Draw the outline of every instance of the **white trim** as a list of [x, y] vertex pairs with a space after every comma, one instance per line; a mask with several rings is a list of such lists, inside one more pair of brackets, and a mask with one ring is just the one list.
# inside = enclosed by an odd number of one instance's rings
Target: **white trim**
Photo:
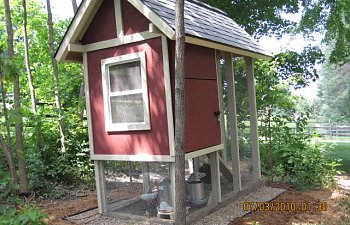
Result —
[[85, 96], [86, 104], [87, 119], [88, 129], [89, 145], [90, 151], [90, 155], [93, 155], [94, 153], [93, 133], [92, 124], [91, 112], [90, 95], [89, 87], [88, 70], [88, 62], [87, 53], [83, 53], [83, 65], [84, 85]]
[[91, 160], [105, 160], [124, 161], [129, 161], [148, 162], [175, 162], [175, 157], [170, 156], [166, 155], [148, 155], [144, 154], [132, 155], [116, 155], [98, 154], [93, 154], [90, 156]]
[[144, 32], [138, 33], [137, 33], [121, 37], [122, 38], [116, 38], [90, 44], [84, 45], [84, 51], [88, 52], [93, 51], [119, 46], [127, 44], [146, 40], [158, 37], [162, 36], [160, 35], [162, 34], [151, 33], [147, 31]]
[[90, 0], [86, 0], [81, 2], [81, 4], [78, 11], [75, 16], [60, 45], [55, 58], [59, 61], [64, 61], [68, 53], [68, 45], [71, 43], [75, 43], [79, 37], [78, 37], [82, 32], [85, 27], [86, 22], [93, 17], [94, 14], [99, 7], [103, 1]]
[[[112, 57], [105, 59], [101, 60], [102, 84], [103, 90], [104, 106], [105, 126], [106, 132], [115, 131], [145, 130], [150, 130], [150, 115], [149, 106], [148, 91], [147, 82], [146, 59], [145, 52], [138, 52], [119, 56]], [[119, 123], [112, 123], [111, 101], [110, 97], [125, 95], [136, 94], [134, 93], [142, 94], [143, 101], [144, 117], [144, 122]], [[141, 89], [111, 93], [110, 86], [110, 75], [109, 70], [110, 66], [118, 65], [132, 62], [139, 61], [140, 63], [141, 82], [142, 86]]]
[[223, 144], [221, 144], [219, 145], [213, 146], [206, 148], [198, 150], [188, 153], [185, 154], [185, 160], [197, 157], [211, 153], [217, 151], [221, 150], [223, 148]]
[[83, 53], [85, 49], [84, 46], [85, 45], [77, 44], [69, 44], [68, 47], [68, 51], [71, 52], [76, 52]]
[[230, 124], [231, 151], [233, 182], [234, 190], [240, 191], [242, 190], [241, 179], [240, 166], [239, 145], [237, 119], [236, 103], [235, 92], [235, 82], [234, 75], [233, 62], [231, 53], [225, 53], [226, 74], [228, 89], [229, 124]]
[[121, 0], [114, 0], [115, 16], [116, 28], [117, 34], [116, 34], [118, 38], [124, 36], [123, 21], [122, 17]]
[[258, 129], [257, 116], [256, 95], [255, 84], [254, 73], [253, 62], [252, 58], [248, 57], [245, 57], [245, 59], [247, 74], [248, 97], [249, 104], [250, 124], [251, 139], [252, 155], [252, 156], [254, 179], [257, 180], [261, 179], [261, 172], [260, 157], [259, 142]]
[[175, 156], [175, 151], [174, 130], [173, 112], [172, 103], [172, 95], [170, 77], [169, 55], [168, 48], [167, 37], [163, 36], [161, 37], [162, 41], [162, 49], [163, 61], [164, 81], [166, 103], [167, 120], [168, 130], [169, 146], [170, 156]]
[[220, 66], [220, 59], [219, 54], [217, 50], [215, 50], [215, 55], [216, 73], [218, 93], [218, 97], [220, 116], [220, 126], [221, 138], [221, 142], [224, 146], [223, 150], [222, 151], [223, 160], [226, 164], [227, 162], [227, 153], [225, 144], [226, 142], [226, 134], [225, 125], [224, 110], [222, 84], [222, 78]]
[[212, 202], [214, 203], [218, 203], [222, 201], [221, 196], [221, 189], [220, 174], [219, 159], [219, 155], [218, 151], [217, 151], [209, 154], [210, 165], [211, 175], [212, 194]]
[[232, 53], [244, 56], [248, 56], [250, 57], [262, 59], [267, 60], [269, 60], [273, 57], [260, 54], [241, 49], [236, 48], [222, 44], [206, 40], [194, 37], [188, 36], [185, 37], [185, 42], [188, 43], [206, 47], [215, 49]]
[[98, 212], [101, 214], [105, 215], [107, 212], [107, 198], [106, 194], [105, 177], [104, 171], [105, 165], [105, 161], [94, 161], [95, 174], [96, 188], [97, 197], [98, 205]]
[[148, 19], [162, 31], [168, 38], [173, 39], [175, 38], [175, 32], [171, 27], [170, 25], [169, 25], [161, 18], [144, 4], [139, 0], [126, 0], [129, 2]]

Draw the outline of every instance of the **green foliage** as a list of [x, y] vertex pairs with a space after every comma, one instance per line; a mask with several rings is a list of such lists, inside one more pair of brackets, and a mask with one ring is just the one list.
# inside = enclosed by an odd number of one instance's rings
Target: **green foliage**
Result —
[[350, 121], [350, 78], [349, 74], [350, 68], [350, 63], [347, 63], [341, 66], [331, 64], [328, 59], [327, 63], [322, 66], [321, 73], [323, 78], [319, 86], [320, 91], [318, 95], [319, 98], [314, 106], [317, 108], [318, 119], [327, 122], [330, 120], [336, 122], [344, 122], [346, 123]]
[[[305, 61], [297, 62], [294, 54], [281, 53], [272, 62], [258, 61], [255, 62], [255, 67], [257, 83], [256, 87], [257, 97], [258, 116], [261, 121], [259, 131], [262, 138], [260, 142], [261, 151], [262, 169], [263, 174], [273, 181], [283, 182], [294, 186], [303, 189], [319, 188], [332, 185], [334, 177], [336, 173], [335, 167], [337, 164], [329, 157], [323, 147], [312, 143], [309, 135], [304, 132], [310, 113], [310, 109], [306, 110], [301, 109], [298, 105], [299, 99], [290, 93], [290, 87], [297, 88], [307, 84], [310, 79], [314, 79], [317, 75], [312, 65]], [[292, 123], [297, 127], [295, 131], [288, 125]], [[320, 54], [314, 54], [315, 58], [319, 58]]]
[[263, 173], [274, 181], [283, 182], [294, 186], [301, 189], [309, 189], [327, 187], [333, 185], [333, 179], [336, 174], [336, 169], [337, 163], [333, 162], [327, 155], [328, 154], [322, 146], [311, 143], [311, 142], [307, 134], [301, 132], [293, 133], [287, 127], [279, 131], [281, 132], [273, 134], [273, 141], [270, 147], [268, 143], [264, 143], [261, 145], [262, 163]]
[[227, 13], [229, 17], [233, 18], [235, 22], [242, 26], [248, 33], [253, 34], [257, 36], [268, 35], [276, 35], [280, 37], [285, 33], [293, 29], [296, 23], [290, 20], [283, 18], [282, 13], [297, 13], [299, 9], [299, 0], [291, 0], [269, 1], [268, 3], [265, 1], [224, 0], [201, 0], [204, 2], [214, 6], [222, 10]]
[[47, 214], [42, 213], [40, 209], [32, 205], [26, 204], [23, 208], [18, 206], [17, 208], [15, 207], [11, 207], [1, 208], [0, 206], [0, 225], [45, 225], [44, 219], [47, 218]]
[[[31, 190], [41, 193], [45, 192], [51, 193], [50, 189], [54, 184], [61, 183], [69, 184], [78, 180], [91, 182], [93, 175], [93, 167], [89, 158], [87, 127], [86, 121], [79, 116], [80, 109], [84, 106], [79, 98], [80, 87], [82, 80], [82, 70], [81, 65], [71, 64], [59, 64], [59, 76], [62, 110], [61, 115], [66, 124], [66, 153], [62, 154], [60, 150], [61, 146], [58, 122], [59, 113], [56, 108], [55, 99], [53, 72], [49, 47], [46, 8], [41, 1], [27, 1], [29, 51], [31, 62], [33, 79], [38, 105], [38, 112], [35, 116], [31, 110], [31, 105], [24, 63], [23, 28], [22, 24], [23, 16], [21, 6], [21, 1], [11, 1], [12, 20], [14, 29], [14, 50], [17, 58], [10, 60], [6, 59], [7, 38], [4, 20], [0, 18], [0, 34], [0, 45], [3, 51], [0, 55], [0, 67], [9, 96], [6, 100], [9, 107], [10, 120], [4, 122], [11, 124], [15, 122], [11, 107], [13, 103], [11, 97], [13, 86], [11, 82], [11, 76], [16, 72], [20, 73], [21, 99], [21, 107], [24, 124], [25, 151], [29, 184]], [[57, 46], [69, 23], [69, 20], [61, 20], [54, 18], [55, 45]], [[35, 127], [41, 125], [43, 147], [39, 148], [35, 139]], [[4, 10], [0, 10], [0, 17], [5, 19]]]
[[348, 50], [350, 47], [350, 1], [346, 0], [340, 0], [336, 1], [332, 0], [317, 0], [313, 1], [309, 0], [302, 0], [303, 16], [298, 28], [296, 32], [301, 32], [306, 35], [310, 35], [313, 31], [320, 32], [325, 34], [324, 41], [330, 46], [332, 46], [332, 50], [330, 56], [330, 61], [333, 63], [344, 63], [350, 61], [350, 51]]

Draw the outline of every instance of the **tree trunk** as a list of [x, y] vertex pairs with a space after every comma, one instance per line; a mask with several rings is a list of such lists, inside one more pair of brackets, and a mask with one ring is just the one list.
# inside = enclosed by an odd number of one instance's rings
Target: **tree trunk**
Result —
[[1, 143], [1, 145], [4, 150], [8, 165], [8, 166], [11, 176], [13, 183], [18, 183], [18, 180], [17, 173], [13, 158], [13, 153], [11, 135], [9, 120], [8, 111], [7, 112], [6, 101], [6, 90], [2, 80], [0, 83], [1, 87], [2, 100], [3, 108], [3, 112], [5, 120], [5, 124], [7, 135], [7, 145], [4, 140], [4, 139], [0, 133]]
[[58, 117], [59, 127], [61, 139], [60, 138], [61, 144], [61, 153], [65, 153], [66, 150], [65, 145], [65, 126], [63, 113], [61, 105], [60, 93], [59, 82], [58, 71], [58, 67], [56, 59], [54, 57], [55, 50], [54, 47], [54, 36], [53, 27], [52, 16], [50, 0], [47, 0], [47, 7], [48, 19], [49, 39], [49, 44], [51, 56], [51, 61], [53, 68], [53, 75], [55, 83], [54, 82], [56, 108], [57, 108], [58, 113]]
[[[31, 68], [30, 63], [29, 46], [28, 42], [27, 29], [27, 17], [26, 0], [22, 0], [23, 18], [23, 31], [24, 41], [25, 61], [26, 69], [28, 82], [30, 93], [31, 98], [32, 112], [35, 116], [35, 120], [37, 120], [37, 106], [36, 102], [35, 89], [33, 83]], [[39, 123], [35, 125], [35, 133], [36, 143], [39, 150], [40, 152], [43, 147], [42, 135], [41, 128], [41, 124], [39, 121]]]
[[74, 13], [75, 14], [78, 8], [77, 5], [76, 0], [72, 0], [72, 5]]
[[[28, 186], [26, 170], [25, 155], [24, 151], [23, 138], [23, 125], [22, 116], [20, 110], [20, 94], [19, 75], [20, 74], [16, 73], [14, 83], [14, 99], [15, 123], [15, 131], [17, 155], [18, 160], [19, 178], [20, 192], [28, 192]], [[13, 30], [10, 9], [9, 0], [4, 0], [5, 11], [6, 19], [6, 25], [8, 37], [7, 36], [8, 50], [8, 55], [11, 60], [14, 56], [13, 43]]]
[[176, 0], [175, 11], [175, 29], [176, 35], [175, 58], [175, 191], [176, 195], [175, 204], [175, 225], [182, 225], [186, 224], [186, 195], [185, 172], [185, 155], [184, 151], [185, 143], [185, 78], [184, 74], [185, 40], [184, 17], [184, 0]]
[[16, 183], [18, 182], [17, 178], [17, 174], [13, 158], [13, 153], [11, 147], [6, 144], [4, 138], [2, 134], [0, 132], [0, 145], [3, 150], [4, 150], [6, 161], [7, 159], [8, 167], [13, 183], [17, 184]]

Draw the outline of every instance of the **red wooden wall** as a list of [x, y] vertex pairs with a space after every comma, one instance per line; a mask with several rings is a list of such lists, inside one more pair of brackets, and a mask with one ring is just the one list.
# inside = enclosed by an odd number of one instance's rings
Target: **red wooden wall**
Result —
[[[157, 38], [142, 42], [88, 53], [88, 64], [89, 84], [91, 108], [93, 139], [95, 154], [106, 154], [129, 155], [142, 154], [165, 155], [169, 155], [168, 130], [166, 112], [163, 67], [161, 39]], [[146, 55], [147, 76], [150, 112], [151, 130], [145, 131], [111, 132], [107, 133], [105, 129], [104, 110], [104, 106], [102, 90], [101, 60], [107, 58], [136, 52], [145, 51]]]
[[[185, 92], [185, 115], [186, 125], [185, 129], [186, 141], [185, 146], [186, 152], [190, 152], [201, 149], [221, 144], [220, 124], [214, 114], [214, 112], [219, 111], [218, 94], [216, 72], [215, 51], [216, 50], [190, 44], [186, 44], [185, 53], [185, 83], [186, 87]], [[173, 103], [174, 101], [174, 83], [175, 67], [174, 63], [175, 49], [175, 45], [173, 41], [169, 41], [169, 48], [170, 62]]]
[[[88, 53], [88, 72], [93, 136], [94, 154], [133, 155], [139, 154], [156, 155], [169, 155], [169, 145], [164, 83], [163, 60], [161, 38], [156, 38], [145, 41], [96, 51]], [[101, 59], [137, 52], [144, 51], [146, 54], [147, 76], [150, 111], [151, 130], [143, 131], [113, 132], [105, 132], [104, 105], [102, 90]], [[220, 131], [220, 125], [213, 113], [219, 110], [215, 58], [215, 50], [187, 43], [185, 68], [186, 78], [186, 131], [186, 152], [193, 151], [221, 144]], [[104, 0], [81, 40], [81, 44], [89, 44], [117, 37], [113, 0]], [[128, 35], [148, 30], [149, 21], [129, 3], [124, 0], [122, 2], [124, 35]], [[172, 95], [174, 98], [174, 42], [169, 40], [169, 51], [172, 88]]]

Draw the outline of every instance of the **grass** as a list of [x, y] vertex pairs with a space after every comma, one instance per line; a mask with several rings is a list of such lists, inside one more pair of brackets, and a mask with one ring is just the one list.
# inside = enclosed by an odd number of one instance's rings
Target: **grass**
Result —
[[338, 142], [335, 140], [325, 140], [327, 141], [321, 140], [317, 140], [320, 142], [324, 144], [327, 150], [328, 150], [331, 152], [330, 156], [337, 159], [341, 159], [340, 165], [338, 168], [338, 169], [347, 173], [348, 174], [350, 174], [350, 141], [348, 137], [349, 142]]

